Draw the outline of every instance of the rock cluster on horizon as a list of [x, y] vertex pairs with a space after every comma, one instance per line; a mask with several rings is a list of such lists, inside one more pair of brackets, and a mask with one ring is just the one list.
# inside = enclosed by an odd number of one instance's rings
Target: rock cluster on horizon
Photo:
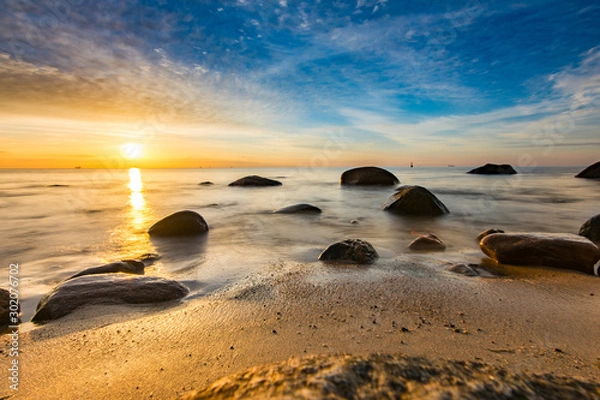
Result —
[[517, 172], [511, 165], [507, 164], [496, 164], [488, 163], [483, 166], [478, 167], [471, 170], [466, 173], [471, 174], [496, 175], [508, 175], [517, 174]]
[[576, 175], [575, 177], [579, 178], [594, 179], [600, 179], [600, 161], [597, 162], [589, 166]]
[[252, 176], [247, 176], [239, 179], [229, 184], [228, 186], [256, 187], [281, 186], [283, 184], [279, 181], [255, 175], [250, 175]]

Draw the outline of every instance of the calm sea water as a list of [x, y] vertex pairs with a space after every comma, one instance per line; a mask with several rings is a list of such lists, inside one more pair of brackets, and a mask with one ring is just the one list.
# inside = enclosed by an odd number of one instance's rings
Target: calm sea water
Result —
[[[281, 261], [316, 262], [318, 254], [329, 244], [344, 238], [361, 238], [372, 243], [384, 260], [411, 256], [406, 246], [419, 233], [435, 232], [448, 244], [448, 251], [430, 256], [439, 259], [475, 261], [481, 256], [474, 238], [479, 232], [493, 226], [512, 231], [577, 232], [583, 222], [600, 211], [600, 182], [572, 178], [581, 168], [537, 168], [512, 176], [477, 176], [465, 174], [468, 168], [388, 168], [405, 184], [418, 184], [431, 190], [452, 212], [447, 216], [434, 219], [412, 219], [391, 215], [381, 210], [381, 206], [393, 192], [392, 188], [348, 188], [339, 186], [339, 178], [344, 169], [285, 169], [103, 170], [0, 170], [0, 251], [5, 273], [0, 286], [7, 287], [9, 263], [19, 263], [21, 297], [24, 321], [30, 318], [40, 297], [63, 279], [85, 268], [125, 258], [134, 258], [149, 252], [157, 252], [163, 257], [145, 273], [182, 280], [192, 287], [198, 281], [196, 294], [206, 293]], [[194, 209], [204, 216], [211, 228], [205, 239], [152, 241], [145, 231], [158, 219], [181, 209]], [[264, 188], [227, 187], [230, 182], [252, 173], [282, 181], [284, 186]], [[273, 210], [299, 202], [315, 204], [324, 211], [319, 215], [275, 215]], [[213, 186], [199, 186], [205, 180], [214, 182]]]

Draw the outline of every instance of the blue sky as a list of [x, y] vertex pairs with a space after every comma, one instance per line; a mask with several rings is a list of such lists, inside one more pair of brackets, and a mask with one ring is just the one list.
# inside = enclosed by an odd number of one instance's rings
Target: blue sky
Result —
[[600, 146], [598, 102], [600, 90], [600, 4], [588, 1], [368, 1], [178, 1], [103, 1], [75, 0], [5, 1], [0, 19], [0, 136], [5, 166], [84, 165], [88, 166], [119, 165], [119, 145], [135, 142], [145, 147], [142, 166], [219, 166], [300, 165], [319, 161], [320, 165], [407, 165], [410, 160], [422, 165], [473, 165], [488, 161], [528, 165], [586, 165], [598, 160]]

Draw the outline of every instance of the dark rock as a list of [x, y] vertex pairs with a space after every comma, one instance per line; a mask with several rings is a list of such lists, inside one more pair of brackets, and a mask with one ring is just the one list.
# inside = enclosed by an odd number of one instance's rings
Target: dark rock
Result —
[[451, 265], [450, 266], [446, 268], [446, 270], [451, 272], [467, 276], [478, 276], [479, 274], [474, 268], [469, 265], [462, 263], [459, 263]]
[[159, 236], [163, 237], [170, 236], [187, 236], [205, 234], [210, 229], [202, 216], [194, 211], [185, 210], [177, 212], [166, 217], [157, 222], [149, 228], [148, 233], [152, 236]]
[[38, 304], [36, 312], [31, 321], [36, 322], [43, 322], [60, 318], [80, 307], [94, 305], [143, 304], [156, 303], [180, 299], [187, 295], [189, 290], [179, 282], [156, 277], [140, 276], [130, 276], [119, 274], [105, 274], [101, 275], [82, 276], [64, 282], [55, 287], [52, 292], [45, 295]]
[[600, 245], [600, 213], [587, 221], [582, 225], [580, 229], [578, 234], [585, 237], [589, 239], [597, 245]]
[[209, 181], [202, 181], [204, 182], [200, 182], [199, 185], [204, 186], [209, 186], [214, 184], [213, 182]]
[[519, 233], [496, 233], [484, 237], [479, 244], [482, 251], [491, 258], [502, 264], [525, 266], [544, 266], [582, 271], [589, 274], [597, 274], [597, 264], [600, 259], [600, 249], [585, 237], [571, 234]]
[[411, 242], [408, 246], [409, 249], [415, 251], [442, 251], [446, 249], [446, 245], [434, 234], [430, 233], [430, 234], [420, 236]]
[[446, 207], [437, 197], [424, 187], [418, 186], [402, 186], [392, 195], [384, 205], [382, 209], [398, 214], [408, 216], [438, 216], [450, 213]]
[[485, 236], [495, 233], [504, 233], [504, 231], [500, 229], [494, 228], [490, 228], [480, 233], [477, 237], [477, 242], [481, 241]]
[[138, 257], [140, 261], [144, 263], [145, 266], [151, 265], [157, 261], [162, 257], [157, 253], [149, 252], [151, 253], [145, 253], [141, 255]]
[[345, 171], [341, 176], [341, 185], [395, 185], [400, 183], [397, 177], [387, 170], [377, 167], [360, 167]]
[[246, 176], [248, 177], [241, 178], [229, 184], [228, 186], [246, 186], [253, 187], [274, 186], [280, 186], [283, 184], [279, 181], [270, 179], [262, 177], [256, 175]]
[[205, 388], [184, 394], [178, 400], [223, 399], [412, 399], [543, 399], [550, 398], [570, 400], [595, 399], [600, 391], [600, 384], [591, 380], [587, 381], [550, 374], [536, 375], [521, 371], [513, 372], [501, 367], [470, 361], [429, 360], [425, 358], [376, 353], [368, 356], [344, 355], [315, 355], [302, 358], [292, 358], [278, 363], [258, 366], [220, 379]]
[[517, 172], [511, 165], [507, 164], [500, 164], [502, 165], [488, 163], [483, 166], [478, 167], [467, 172], [467, 173], [472, 174], [497, 175], [501, 174], [506, 175], [517, 174]]
[[[13, 312], [16, 312], [16, 321], [11, 319], [11, 299], [9, 290], [3, 289], [5, 288], [0, 288], [0, 333], [4, 332], [8, 327], [10, 325], [17, 325], [20, 321], [19, 317], [20, 313], [20, 303], [16, 302], [13, 306]], [[16, 311], [15, 311], [14, 307], [16, 307]]]
[[144, 263], [136, 260], [124, 260], [115, 262], [96, 267], [89, 268], [82, 271], [66, 279], [69, 280], [80, 276], [100, 274], [111, 273], [123, 273], [132, 274], [143, 275], [145, 267]]
[[348, 239], [333, 244], [328, 247], [319, 255], [318, 259], [322, 261], [330, 261], [344, 263], [369, 264], [374, 262], [379, 257], [376, 251], [371, 244], [360, 239]]
[[575, 177], [579, 178], [594, 179], [600, 179], [600, 161], [597, 162], [589, 166], [576, 175]]
[[287, 214], [310, 213], [321, 213], [322, 211], [321, 209], [313, 205], [309, 204], [301, 203], [303, 204], [297, 204], [288, 206], [275, 211], [273, 213]]

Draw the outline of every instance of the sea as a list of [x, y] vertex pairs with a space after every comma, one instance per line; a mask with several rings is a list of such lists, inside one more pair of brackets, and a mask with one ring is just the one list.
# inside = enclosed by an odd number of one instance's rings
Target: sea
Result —
[[[600, 212], [600, 181], [573, 178], [585, 166], [523, 168], [515, 175], [487, 176], [466, 174], [470, 167], [388, 167], [403, 184], [424, 186], [435, 194], [450, 210], [450, 214], [436, 218], [406, 218], [383, 211], [382, 206], [395, 190], [390, 187], [349, 187], [340, 185], [340, 177], [345, 168], [165, 169], [0, 169], [0, 259], [3, 265], [0, 286], [8, 287], [10, 264], [18, 264], [18, 285], [23, 322], [30, 319], [40, 298], [64, 279], [86, 268], [123, 259], [138, 258], [147, 253], [157, 253], [161, 258], [146, 269], [146, 274], [176, 279], [185, 282], [196, 296], [203, 296], [279, 264], [319, 263], [318, 256], [330, 243], [349, 238], [359, 238], [370, 242], [381, 256], [380, 263], [413, 258], [407, 245], [420, 234], [435, 233], [446, 243], [447, 251], [430, 255], [431, 260], [477, 262], [482, 256], [475, 238], [482, 231], [493, 226], [506, 231], [576, 233], [585, 221]], [[178, 210], [195, 210], [204, 217], [211, 229], [201, 238], [157, 240], [149, 237], [147, 230], [156, 221]], [[261, 188], [229, 187], [229, 183], [248, 175], [258, 175], [282, 181], [282, 186]], [[322, 209], [322, 213], [315, 215], [274, 214], [274, 210], [297, 203], [310, 203]], [[199, 185], [208, 180], [213, 185]]]

